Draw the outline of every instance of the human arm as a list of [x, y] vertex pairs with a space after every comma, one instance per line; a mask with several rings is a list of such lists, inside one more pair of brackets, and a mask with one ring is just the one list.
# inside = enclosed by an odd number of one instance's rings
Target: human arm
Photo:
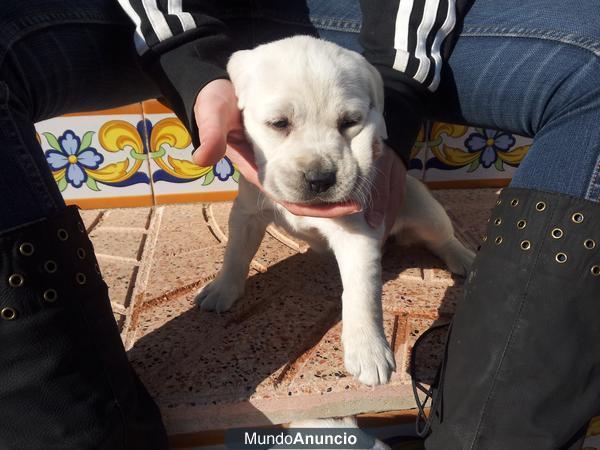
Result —
[[383, 78], [385, 93], [385, 107], [384, 114], [388, 135], [387, 144], [400, 156], [407, 166], [410, 158], [410, 152], [423, 119], [427, 115], [426, 106], [439, 86], [448, 59], [455, 44], [462, 19], [473, 0], [360, 0], [363, 18], [360, 39], [366, 59], [377, 68]]

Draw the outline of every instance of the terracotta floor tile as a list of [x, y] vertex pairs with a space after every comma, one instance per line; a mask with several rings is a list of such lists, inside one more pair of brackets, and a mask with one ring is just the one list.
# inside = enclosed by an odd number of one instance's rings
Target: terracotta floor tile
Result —
[[216, 228], [215, 231], [218, 234], [220, 230], [226, 237], [228, 234], [228, 222], [229, 216], [231, 209], [232, 202], [221, 202], [219, 203], [214, 203], [205, 205], [205, 215], [210, 226]]
[[100, 221], [105, 212], [104, 210], [80, 210], [79, 212], [83, 221], [87, 231], [90, 232]]
[[[246, 286], [246, 293], [228, 313], [200, 313], [193, 300], [198, 289], [221, 268], [230, 202], [207, 205], [180, 205], [157, 207], [146, 241], [147, 250], [139, 268], [146, 278], [140, 282], [134, 311], [118, 305], [131, 289], [133, 268], [105, 258], [100, 261], [117, 309], [116, 319], [127, 327], [130, 359], [160, 406], [170, 432], [188, 432], [227, 427], [275, 423], [311, 417], [414, 407], [407, 364], [415, 341], [431, 324], [449, 319], [462, 295], [463, 280], [448, 273], [438, 259], [422, 248], [387, 246], [383, 260], [383, 302], [386, 334], [394, 346], [398, 368], [389, 385], [372, 388], [362, 386], [344, 371], [340, 338], [341, 284], [336, 261], [333, 257], [305, 250], [297, 241], [277, 234], [268, 236], [261, 246]], [[461, 239], [474, 249], [496, 198], [495, 189], [435, 191], [434, 195], [447, 205]], [[433, 375], [443, 348], [443, 335], [433, 334], [418, 352], [417, 376], [427, 382]], [[125, 217], [132, 210], [111, 210], [110, 221], [102, 220], [94, 237], [98, 250], [117, 244], [100, 242], [113, 236], [100, 230], [104, 226], [124, 226], [132, 222]]]
[[165, 208], [165, 214], [162, 219], [158, 239], [156, 245], [156, 255], [160, 258], [175, 258], [178, 254], [193, 252], [220, 245], [219, 240], [214, 236], [204, 220], [186, 223], [180, 220], [174, 221], [169, 220], [167, 212], [171, 212], [169, 208]]
[[103, 216], [100, 226], [113, 227], [136, 228], [147, 228], [151, 212], [151, 208], [126, 208], [122, 209], [115, 209], [107, 210]]
[[199, 284], [197, 288], [201, 287], [204, 281], [214, 278], [220, 268], [221, 268], [224, 251], [224, 246], [218, 246], [190, 252], [172, 257], [168, 254], [156, 253], [151, 263], [151, 276], [145, 292], [145, 299], [150, 300], [193, 284]]
[[93, 243], [96, 254], [106, 255], [108, 257], [126, 258], [135, 261], [140, 259], [144, 241], [146, 237], [146, 234], [136, 230], [116, 229], [100, 227], [96, 227], [89, 235]]
[[99, 257], [98, 261], [101, 271], [104, 280], [109, 287], [109, 295], [112, 302], [125, 308], [129, 305], [132, 286], [138, 269], [137, 265], [126, 261], [120, 261]]

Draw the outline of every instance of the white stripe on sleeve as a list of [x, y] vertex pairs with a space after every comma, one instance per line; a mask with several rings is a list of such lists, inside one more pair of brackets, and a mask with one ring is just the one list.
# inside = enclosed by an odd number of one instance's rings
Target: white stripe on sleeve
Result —
[[448, 0], [448, 10], [446, 18], [442, 26], [438, 31], [435, 37], [431, 50], [431, 54], [435, 62], [435, 72], [434, 77], [428, 88], [430, 91], [434, 92], [439, 86], [441, 75], [442, 57], [441, 59], [440, 49], [443, 42], [453, 29], [456, 23], [455, 0]]
[[141, 19], [140, 17], [127, 0], [118, 0], [119, 4], [134, 23], [135, 27], [134, 38], [134, 43], [138, 54], [143, 54], [149, 48], [145, 40], [141, 30]]
[[439, 0], [426, 0], [422, 20], [418, 28], [415, 52], [415, 56], [419, 61], [419, 66], [414, 78], [418, 82], [423, 83], [426, 79], [430, 69], [430, 61], [427, 55], [426, 41], [428, 36], [432, 29], [436, 19], [439, 4]]
[[413, 0], [400, 0], [399, 7], [395, 22], [394, 43], [394, 47], [396, 50], [395, 59], [393, 65], [393, 69], [403, 72], [405, 71], [408, 61], [408, 42], [409, 22], [411, 13], [413, 6]]
[[183, 11], [182, 6], [182, 0], [168, 0], [168, 13], [171, 14], [176, 15], [180, 21], [182, 25], [183, 31], [187, 31], [196, 28], [196, 24], [191, 14]]
[[143, 7], [148, 17], [150, 23], [159, 41], [163, 41], [173, 36], [173, 34], [162, 12], [158, 8], [156, 0], [142, 0]]

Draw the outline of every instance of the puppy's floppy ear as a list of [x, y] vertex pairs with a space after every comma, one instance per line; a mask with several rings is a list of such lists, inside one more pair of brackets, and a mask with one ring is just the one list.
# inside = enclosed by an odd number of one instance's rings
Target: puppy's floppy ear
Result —
[[235, 88], [236, 94], [238, 98], [238, 105], [239, 109], [244, 109], [246, 98], [247, 87], [249, 83], [249, 78], [252, 72], [252, 67], [253, 59], [251, 55], [252, 51], [250, 50], [242, 50], [233, 53], [228, 62], [227, 67], [227, 71], [232, 82]]
[[[377, 159], [382, 154], [383, 148], [383, 140], [386, 136], [385, 131], [385, 123], [382, 114], [374, 108], [369, 110], [363, 129], [353, 138], [350, 145], [355, 156], [360, 159], [359, 166], [366, 166], [369, 162]], [[380, 133], [383, 129], [383, 134]]]
[[383, 139], [387, 138], [387, 132], [385, 122], [383, 118], [384, 104], [384, 87], [382, 78], [378, 70], [372, 65], [365, 60], [365, 66], [367, 70], [367, 76], [369, 80], [370, 88], [370, 95], [373, 106], [372, 110], [376, 110], [379, 116], [378, 120], [378, 135]]

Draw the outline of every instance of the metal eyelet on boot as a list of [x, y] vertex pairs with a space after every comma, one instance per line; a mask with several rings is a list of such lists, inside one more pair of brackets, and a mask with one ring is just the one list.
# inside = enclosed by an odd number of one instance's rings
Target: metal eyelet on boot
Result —
[[80, 272], [76, 274], [76, 281], [79, 285], [83, 285], [86, 283], [87, 277], [82, 273]]
[[536, 210], [540, 212], [544, 211], [546, 208], [546, 203], [542, 201], [539, 201], [535, 206]]
[[500, 205], [502, 202], [501, 198], [500, 200], [499, 198], [496, 203], [496, 206]]
[[17, 316], [17, 311], [14, 309], [10, 307], [4, 307], [0, 312], [0, 317], [4, 320], [11, 321], [9, 320], [14, 320]]
[[100, 268], [96, 262], [94, 265], [94, 268], [97, 273], [97, 274], [101, 275], [101, 271]]
[[522, 250], [529, 250], [531, 247], [531, 242], [527, 240], [523, 240], [520, 245]]
[[594, 249], [596, 245], [595, 241], [591, 239], [586, 239], [584, 242], [584, 247], [589, 250]]
[[564, 234], [561, 228], [555, 228], [551, 231], [551, 235], [554, 239], [558, 239], [562, 238], [563, 234]]
[[501, 225], [502, 221], [502, 219], [501, 218], [497, 218], [496, 220], [495, 218], [494, 225], [497, 226]]
[[571, 218], [574, 223], [579, 224], [583, 222], [584, 220], [584, 216], [582, 213], [578, 212], [577, 212], [573, 214]]
[[513, 199], [512, 199], [510, 203], [512, 207], [516, 207], [519, 203], [519, 200], [515, 198]]
[[24, 283], [24, 279], [22, 275], [18, 274], [12, 274], [11, 276], [10, 274], [8, 281], [10, 286], [14, 288], [22, 287]]
[[22, 255], [27, 256], [31, 256], [34, 252], [35, 250], [34, 245], [28, 242], [23, 242], [19, 247], [19, 251]]
[[83, 224], [84, 223], [78, 222], [78, 224], [77, 225], [80, 232], [83, 233], [85, 232], [85, 228]]
[[568, 258], [566, 254], [562, 252], [560, 252], [556, 254], [555, 259], [558, 263], [562, 264], [566, 262]]
[[58, 236], [59, 240], [64, 241], [68, 240], [69, 236], [68, 232], [65, 229], [61, 228], [57, 230], [57, 238]]
[[52, 260], [49, 260], [44, 263], [44, 268], [48, 274], [49, 273], [52, 274], [56, 272], [58, 268], [58, 266], [56, 262]]
[[495, 240], [495, 242], [498, 246], [499, 245], [501, 244], [503, 240], [502, 236], [497, 236]]
[[77, 254], [78, 258], [82, 260], [85, 259], [86, 253], [85, 249], [81, 248], [78, 248], [77, 250]]
[[56, 301], [58, 297], [58, 294], [56, 290], [52, 289], [48, 289], [43, 293], [43, 297], [46, 302], [52, 303]]
[[591, 267], [591, 272], [593, 276], [600, 276], [600, 265], [595, 265]]
[[527, 223], [527, 221], [523, 219], [520, 220], [516, 223], [518, 229], [524, 229], [526, 227]]

